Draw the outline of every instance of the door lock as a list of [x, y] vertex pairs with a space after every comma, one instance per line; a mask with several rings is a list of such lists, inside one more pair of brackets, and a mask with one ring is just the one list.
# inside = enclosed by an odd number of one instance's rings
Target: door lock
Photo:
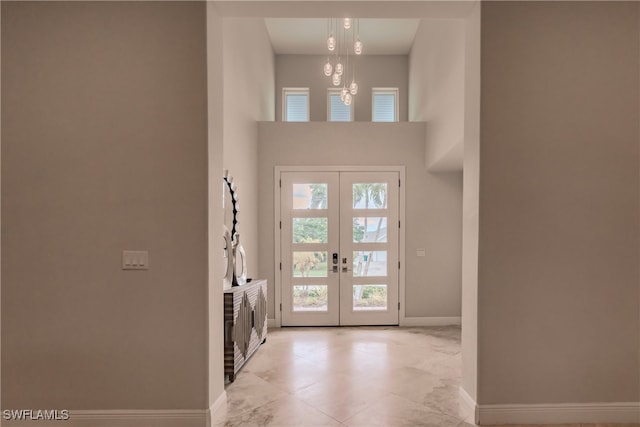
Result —
[[338, 273], [338, 253], [336, 252], [335, 251], [332, 255], [332, 272], [334, 273]]

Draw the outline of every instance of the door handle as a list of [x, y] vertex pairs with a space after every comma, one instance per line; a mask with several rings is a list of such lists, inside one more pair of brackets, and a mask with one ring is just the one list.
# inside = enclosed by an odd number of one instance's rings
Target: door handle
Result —
[[338, 267], [339, 266], [335, 265], [333, 266], [332, 267], [332, 272], [334, 273], [338, 273]]
[[348, 268], [348, 258], [344, 257], [343, 259], [342, 257], [342, 272], [345, 273], [350, 271], [352, 270]]

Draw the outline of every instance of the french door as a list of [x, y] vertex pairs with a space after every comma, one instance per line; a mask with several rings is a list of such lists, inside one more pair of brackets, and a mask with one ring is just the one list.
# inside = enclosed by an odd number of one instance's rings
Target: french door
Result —
[[280, 177], [280, 217], [282, 325], [287, 326], [334, 325], [387, 325], [398, 324], [399, 240], [399, 172], [281, 172]]

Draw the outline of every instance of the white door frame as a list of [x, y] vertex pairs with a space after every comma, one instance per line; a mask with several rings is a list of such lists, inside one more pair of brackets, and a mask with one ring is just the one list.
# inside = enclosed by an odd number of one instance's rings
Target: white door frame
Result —
[[399, 218], [401, 226], [399, 232], [399, 253], [400, 267], [398, 280], [399, 292], [398, 299], [400, 303], [399, 320], [400, 325], [405, 324], [405, 232], [406, 170], [406, 166], [275, 166], [274, 171], [274, 249], [275, 295], [275, 327], [282, 327], [282, 313], [281, 309], [282, 299], [282, 271], [279, 266], [282, 261], [280, 227], [281, 208], [280, 176], [282, 172], [398, 172], [400, 178], [399, 199]]

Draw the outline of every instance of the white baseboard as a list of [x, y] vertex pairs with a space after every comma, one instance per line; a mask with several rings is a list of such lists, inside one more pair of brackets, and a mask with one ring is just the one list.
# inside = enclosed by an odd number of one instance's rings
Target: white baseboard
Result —
[[476, 402], [467, 392], [463, 387], [460, 387], [459, 390], [460, 401], [460, 405], [464, 408], [464, 414], [471, 414], [471, 418], [474, 423], [478, 423], [479, 419], [478, 418], [478, 406]]
[[640, 402], [623, 402], [621, 403], [587, 403], [545, 404], [479, 405], [479, 414], [478, 423], [483, 425], [490, 424], [551, 424], [584, 423], [640, 423]]
[[400, 320], [400, 326], [440, 326], [461, 325], [461, 317], [406, 317]]
[[211, 414], [214, 414], [221, 409], [226, 407], [227, 399], [227, 395], [226, 391], [223, 391], [213, 404], [211, 405], [210, 410], [209, 410]]
[[207, 427], [211, 426], [211, 425], [215, 424], [215, 420], [219, 419], [226, 413], [227, 395], [226, 391], [223, 391], [213, 404], [210, 406], [207, 423]]
[[24, 420], [20, 421], [14, 420], [1, 422], [4, 427], [39, 427], [55, 425], [60, 425], [66, 427], [174, 427], [178, 426], [185, 427], [203, 427], [207, 426], [208, 410], [69, 410], [69, 420], [63, 421], [52, 421], [48, 423], [42, 420]]
[[[461, 317], [409, 317], [400, 320], [400, 326], [440, 326], [461, 325]], [[268, 318], [267, 321], [268, 328], [276, 328], [278, 327], [276, 319], [272, 318]]]

